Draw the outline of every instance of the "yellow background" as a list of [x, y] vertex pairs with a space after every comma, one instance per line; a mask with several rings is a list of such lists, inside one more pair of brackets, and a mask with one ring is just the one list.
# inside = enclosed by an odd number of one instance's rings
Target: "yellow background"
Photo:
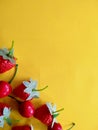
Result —
[[[18, 72], [16, 77], [12, 84], [14, 87], [23, 80], [31, 78], [38, 80], [38, 87], [40, 88], [48, 84], [49, 88], [41, 93], [39, 100], [35, 100], [35, 104], [40, 101], [41, 103], [44, 102], [49, 101], [57, 104], [58, 109], [64, 106], [65, 110], [61, 112], [60, 117], [59, 115], [58, 120], [62, 125], [64, 130], [66, 130], [68, 124], [72, 122], [72, 121], [76, 123], [76, 126], [72, 130], [98, 130], [98, 1], [96, 0], [0, 0], [0, 48], [5, 47], [10, 47], [12, 39], [15, 41], [15, 55], [18, 59], [17, 62], [19, 66]], [[35, 126], [35, 130], [46, 130], [46, 127], [38, 121], [32, 118], [27, 120], [21, 117], [16, 110], [12, 110], [12, 116], [16, 118], [22, 119], [20, 124], [31, 123]], [[0, 101], [8, 102], [14, 108], [18, 106], [16, 102], [8, 98], [3, 98], [5, 99], [0, 99]], [[0, 79], [3, 79], [7, 81], [10, 79], [13, 69], [11, 71], [6, 73], [7, 74], [0, 75]], [[10, 128], [6, 123], [4, 129], [10, 130]]]

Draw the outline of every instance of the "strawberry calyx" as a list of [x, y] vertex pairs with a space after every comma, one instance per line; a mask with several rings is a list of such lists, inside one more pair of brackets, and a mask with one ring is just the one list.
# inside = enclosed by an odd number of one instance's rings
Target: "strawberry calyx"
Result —
[[4, 128], [3, 127], [4, 125], [4, 121], [5, 121], [10, 125], [11, 125], [10, 118], [9, 119], [10, 113], [10, 108], [6, 107], [4, 107], [3, 112], [3, 113], [0, 117], [0, 127]]
[[6, 48], [0, 49], [0, 56], [4, 57], [3, 58], [3, 59], [8, 60], [12, 63], [15, 64], [16, 62], [14, 56], [13, 57], [14, 51], [13, 47], [14, 45], [14, 41], [12, 41], [12, 46], [10, 50], [9, 50]]
[[10, 118], [10, 114], [11, 110], [10, 112], [11, 109], [7, 107], [4, 107], [3, 109], [3, 113], [0, 117], [0, 127], [4, 128], [2, 127], [4, 127], [4, 122], [5, 122], [9, 125], [11, 126], [13, 124], [19, 122], [19, 120], [14, 120]]
[[52, 105], [51, 103], [46, 103], [47, 106], [51, 115], [53, 116], [53, 120], [51, 126], [52, 127], [53, 127], [55, 122], [57, 123], [56, 117], [58, 116], [60, 111], [64, 110], [64, 108], [62, 108], [58, 110], [56, 110], [56, 105]]
[[39, 98], [39, 91], [41, 91], [47, 88], [48, 86], [43, 87], [45, 88], [40, 89], [36, 89], [37, 87], [37, 81], [31, 79], [28, 81], [23, 81], [23, 84], [26, 88], [24, 90], [25, 93], [29, 94], [29, 95], [26, 100], [31, 100], [33, 98]]
[[3, 129], [4, 123], [4, 119], [3, 118], [5, 117], [1, 116], [0, 117], [0, 127], [2, 127]]

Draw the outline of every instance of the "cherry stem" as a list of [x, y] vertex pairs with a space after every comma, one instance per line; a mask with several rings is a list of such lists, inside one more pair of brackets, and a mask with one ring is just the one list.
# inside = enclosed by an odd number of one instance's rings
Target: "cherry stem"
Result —
[[9, 51], [8, 56], [13, 57], [13, 53], [14, 41], [12, 41], [12, 45]]
[[45, 88], [39, 89], [34, 89], [31, 91], [42, 91], [48, 87], [48, 86], [43, 87]]
[[15, 77], [18, 69], [18, 64], [15, 65], [15, 70], [14, 74], [10, 80], [9, 82], [11, 85], [11, 83]]
[[64, 108], [62, 108], [58, 110], [52, 113], [56, 113], [64, 110]]
[[75, 125], [74, 121], [73, 123], [71, 123], [72, 126], [68, 129], [66, 130], [71, 130]]
[[18, 103], [20, 104], [22, 102], [18, 100], [14, 97], [10, 95], [7, 96], [13, 99]]

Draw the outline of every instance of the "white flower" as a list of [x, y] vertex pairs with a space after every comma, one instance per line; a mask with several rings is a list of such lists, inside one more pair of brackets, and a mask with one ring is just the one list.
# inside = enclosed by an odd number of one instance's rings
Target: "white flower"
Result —
[[31, 79], [30, 79], [29, 83], [28, 81], [23, 81], [23, 85], [24, 84], [26, 88], [25, 87], [24, 92], [28, 93], [29, 95], [29, 97], [25, 100], [29, 100], [35, 97], [39, 97], [39, 93], [40, 92], [36, 91], [37, 84], [37, 81], [35, 81]]
[[3, 129], [4, 123], [4, 116], [0, 116], [0, 127], [2, 127]]
[[10, 109], [6, 107], [4, 107], [3, 112], [3, 114], [4, 118], [8, 118], [10, 115]]
[[52, 105], [51, 103], [46, 103], [47, 106], [52, 116], [54, 114], [52, 113], [56, 111], [56, 105]]
[[2, 127], [3, 129], [4, 124], [4, 120], [8, 118], [10, 114], [10, 109], [6, 107], [5, 106], [3, 110], [3, 114], [4, 115], [0, 116], [0, 127]]
[[[56, 112], [56, 105], [52, 105], [51, 103], [46, 103], [47, 107], [48, 107], [49, 111], [51, 114], [52, 116], [55, 111], [55, 114], [59, 114]], [[56, 118], [53, 118], [52, 124], [51, 127], [53, 127], [54, 123], [57, 122]]]

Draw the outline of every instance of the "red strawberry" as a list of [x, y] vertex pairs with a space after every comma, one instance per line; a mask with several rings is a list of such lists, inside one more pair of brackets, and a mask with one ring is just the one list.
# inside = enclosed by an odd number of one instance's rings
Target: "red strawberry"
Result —
[[12, 127], [12, 130], [33, 130], [33, 126], [31, 125], [32, 126], [26, 125], [22, 126], [16, 126]]
[[29, 94], [25, 92], [24, 91], [25, 87], [26, 88], [23, 83], [21, 84], [13, 90], [13, 94], [19, 98], [23, 100], [26, 100], [28, 98]]
[[26, 100], [31, 100], [32, 98], [36, 98], [37, 97], [38, 99], [39, 95], [39, 92], [37, 91], [41, 91], [47, 88], [49, 86], [47, 86], [43, 88], [38, 90], [36, 89], [37, 83], [37, 82], [31, 79], [28, 81], [23, 81], [22, 84], [21, 84], [13, 90], [13, 94], [17, 97], [25, 101]]
[[62, 124], [58, 123], [55, 122], [52, 128], [51, 124], [49, 127], [48, 125], [48, 130], [63, 130], [61, 125]]
[[9, 95], [12, 91], [12, 87], [11, 86], [8, 82], [2, 81], [0, 81], [0, 98], [2, 98]]
[[53, 117], [50, 112], [49, 109], [45, 103], [44, 105], [43, 105], [35, 110], [34, 117], [41, 121], [43, 123], [48, 126], [51, 125], [52, 121], [53, 121]]
[[0, 73], [3, 73], [9, 70], [14, 67], [16, 63], [16, 59], [13, 55], [13, 50], [14, 52], [13, 47], [14, 42], [12, 40], [12, 46], [10, 50], [6, 49], [7, 48], [1, 49], [0, 50]]
[[51, 126], [49, 125], [53, 126], [56, 121], [56, 117], [60, 114], [58, 112], [64, 109], [65, 108], [60, 109], [56, 111], [56, 105], [52, 105], [51, 103], [47, 103], [43, 105], [35, 110], [34, 117], [41, 121], [43, 123], [48, 126]]
[[19, 113], [24, 117], [28, 118], [34, 115], [34, 108], [33, 104], [29, 101], [25, 101], [19, 104]]

